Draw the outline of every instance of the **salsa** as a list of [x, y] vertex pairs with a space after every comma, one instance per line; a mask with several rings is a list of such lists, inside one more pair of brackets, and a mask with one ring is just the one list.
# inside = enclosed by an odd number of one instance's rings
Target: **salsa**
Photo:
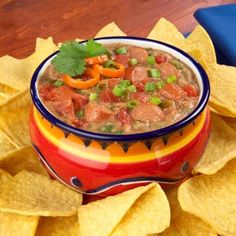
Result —
[[[42, 75], [38, 82], [38, 87], [39, 95], [43, 103], [50, 112], [60, 119], [68, 124], [84, 130], [101, 133], [124, 134], [129, 134], [146, 132], [162, 128], [168, 126], [181, 120], [194, 110], [199, 98], [199, 86], [196, 77], [190, 68], [185, 64], [166, 52], [150, 48], [143, 48], [131, 45], [117, 44], [102, 45], [91, 40], [82, 48], [77, 49], [77, 45], [66, 45], [62, 46], [60, 51], [55, 58]], [[92, 43], [98, 48], [99, 53], [95, 54], [89, 53], [89, 48]], [[71, 50], [71, 57], [68, 56], [69, 46]], [[78, 56], [73, 50], [77, 50]], [[88, 52], [83, 54], [83, 50]]]

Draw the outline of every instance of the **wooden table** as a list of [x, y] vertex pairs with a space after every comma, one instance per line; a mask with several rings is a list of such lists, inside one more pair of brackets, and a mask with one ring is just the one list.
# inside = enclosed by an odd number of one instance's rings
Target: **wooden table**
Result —
[[216, 5], [236, 2], [236, 0], [188, 0], [190, 1], [179, 0], [88, 0], [0, 0], [0, 56], [8, 54], [18, 58], [22, 58], [28, 56], [33, 52], [35, 44], [35, 38], [53, 36], [56, 43], [77, 38], [92, 38], [100, 28], [114, 20], [120, 28], [129, 35], [138, 36], [146, 36], [158, 20], [163, 16], [174, 23], [181, 32], [188, 32], [192, 30], [197, 23], [192, 14], [199, 8]]

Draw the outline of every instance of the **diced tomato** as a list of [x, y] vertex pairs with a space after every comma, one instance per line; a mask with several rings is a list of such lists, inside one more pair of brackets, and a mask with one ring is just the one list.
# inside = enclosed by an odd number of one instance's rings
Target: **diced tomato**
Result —
[[164, 119], [164, 115], [163, 112], [160, 107], [157, 106], [152, 104], [146, 103], [142, 103], [144, 104], [140, 104], [131, 111], [131, 117], [136, 120], [143, 121], [159, 121]]
[[55, 90], [55, 94], [54, 99], [55, 101], [59, 101], [68, 99], [72, 99], [72, 98], [75, 93], [71, 88], [65, 85], [65, 86], [56, 87]]
[[98, 104], [95, 102], [89, 102], [84, 108], [84, 117], [85, 121], [89, 123], [96, 122], [101, 122], [107, 119], [113, 115], [112, 111], [106, 108], [100, 104]]
[[123, 124], [131, 124], [132, 120], [132, 119], [129, 113], [127, 108], [123, 108], [118, 112], [117, 117], [117, 119]]
[[165, 97], [168, 99], [174, 100], [176, 101], [181, 99], [187, 96], [187, 93], [179, 86], [175, 84], [166, 84], [160, 91], [160, 95], [164, 96]]
[[115, 59], [117, 63], [124, 65], [126, 67], [128, 67], [129, 58], [128, 55], [124, 54], [117, 54], [119, 55], [115, 55]]
[[135, 100], [139, 102], [144, 103], [148, 102], [150, 98], [150, 95], [144, 92], [135, 92], [131, 94], [130, 97], [131, 100]]
[[118, 84], [119, 84], [119, 83], [121, 79], [122, 78], [111, 78], [107, 79], [104, 79], [100, 80], [98, 84], [100, 85], [98, 86], [106, 85], [104, 84], [108, 85], [109, 88], [112, 88]]
[[138, 63], [142, 63], [146, 62], [148, 57], [148, 53], [147, 53], [146, 49], [138, 47], [131, 46], [128, 48], [129, 56], [130, 58], [134, 58], [137, 59]]
[[71, 99], [65, 99], [67, 100], [56, 101], [52, 102], [53, 106], [57, 112], [61, 115], [69, 117], [67, 116], [74, 116], [74, 107], [73, 103]]
[[89, 100], [88, 96], [81, 94], [74, 93], [72, 96], [72, 100], [74, 103], [75, 110], [79, 110], [80, 109], [89, 102]]
[[183, 86], [184, 91], [186, 91], [188, 96], [191, 97], [197, 97], [199, 95], [197, 90], [194, 85], [193, 85], [189, 83], [189, 84], [184, 85], [184, 88]]
[[155, 57], [156, 63], [159, 64], [164, 63], [168, 61], [168, 59], [167, 55], [163, 54], [157, 54]]
[[172, 65], [171, 64], [166, 62], [167, 63], [162, 63], [157, 65], [158, 69], [160, 70], [161, 76], [163, 79], [167, 79], [169, 76], [173, 76], [173, 75], [177, 77], [181, 76], [180, 75], [180, 72]]
[[39, 87], [39, 91], [40, 95], [43, 99], [47, 101], [51, 101], [55, 100], [55, 87], [53, 85], [46, 83], [48, 84], [43, 84]]
[[99, 98], [100, 102], [107, 103], [115, 103], [120, 102], [120, 98], [114, 95], [111, 89], [106, 89], [104, 90], [100, 93]]

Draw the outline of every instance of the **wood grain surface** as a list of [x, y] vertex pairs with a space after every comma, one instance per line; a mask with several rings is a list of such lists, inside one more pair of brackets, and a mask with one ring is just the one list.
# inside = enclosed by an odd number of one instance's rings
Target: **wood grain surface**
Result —
[[77, 38], [92, 38], [100, 28], [113, 21], [125, 32], [129, 35], [145, 37], [158, 20], [163, 16], [174, 23], [181, 32], [188, 32], [192, 30], [197, 23], [192, 14], [199, 8], [230, 3], [236, 3], [236, 0], [0, 0], [0, 57], [7, 54], [19, 58], [23, 58], [31, 54], [34, 49], [36, 37], [44, 37], [53, 36], [56, 43]]

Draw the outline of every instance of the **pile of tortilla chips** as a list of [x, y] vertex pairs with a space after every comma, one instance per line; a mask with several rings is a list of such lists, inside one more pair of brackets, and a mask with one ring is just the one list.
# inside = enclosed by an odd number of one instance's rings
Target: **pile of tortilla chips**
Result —
[[[58, 48], [53, 42], [52, 38], [45, 39], [37, 39], [35, 52], [27, 58], [21, 60], [8, 56], [0, 57], [0, 217], [0, 236], [31, 236], [35, 235], [40, 236], [134, 236], [156, 235], [167, 236], [214, 236], [219, 235], [236, 236], [236, 68], [217, 64], [214, 47], [209, 36], [199, 24], [186, 39], [168, 20], [160, 19], [147, 37], [168, 43], [178, 47], [190, 54], [206, 69], [211, 85], [211, 95], [209, 103], [211, 114], [212, 131], [207, 147], [200, 162], [195, 168], [192, 176], [178, 187], [164, 192], [158, 184], [154, 183], [127, 191], [123, 193], [100, 200], [94, 201], [82, 206], [82, 195], [71, 190], [54, 180], [50, 179], [47, 173], [37, 158], [30, 143], [28, 125], [29, 109], [31, 105], [29, 90], [29, 85], [33, 72], [41, 61]], [[96, 37], [117, 35], [121, 37], [125, 35], [113, 21], [97, 33]]]

